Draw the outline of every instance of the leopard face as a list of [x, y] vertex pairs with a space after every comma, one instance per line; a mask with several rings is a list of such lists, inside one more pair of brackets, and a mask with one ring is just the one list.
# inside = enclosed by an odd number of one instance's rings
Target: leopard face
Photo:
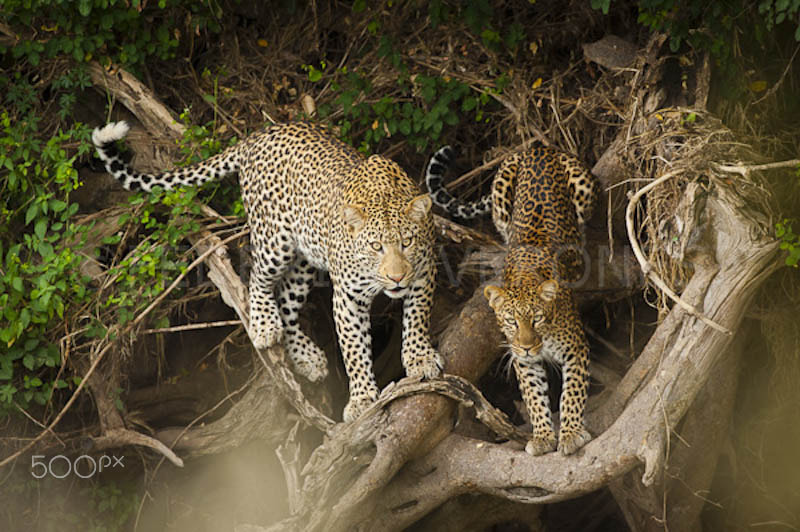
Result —
[[490, 284], [483, 292], [494, 312], [499, 326], [508, 340], [512, 356], [524, 363], [531, 364], [541, 360], [543, 353], [543, 337], [548, 337], [552, 331], [556, 314], [556, 297], [559, 289], [558, 282], [554, 280], [547, 280], [528, 290], [509, 290]]
[[378, 285], [388, 297], [397, 299], [406, 296], [412, 283], [427, 272], [419, 271], [418, 266], [430, 261], [430, 217], [431, 199], [426, 195], [420, 195], [407, 202], [395, 200], [376, 204], [358, 205], [350, 204], [343, 207], [343, 218], [353, 239], [352, 245], [353, 253], [349, 260], [364, 277], [365, 282]]

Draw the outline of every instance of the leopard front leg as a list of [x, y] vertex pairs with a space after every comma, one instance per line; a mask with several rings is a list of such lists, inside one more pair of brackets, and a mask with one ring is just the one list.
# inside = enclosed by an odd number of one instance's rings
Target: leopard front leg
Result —
[[250, 337], [255, 348], [260, 350], [273, 346], [281, 341], [283, 334], [283, 325], [275, 298], [274, 288], [295, 257], [294, 247], [291, 243], [291, 234], [273, 227], [261, 234], [256, 232], [252, 236], [253, 252], [253, 266], [249, 286], [250, 318]]
[[589, 349], [582, 331], [580, 335], [582, 342], [569, 352], [565, 354], [563, 365], [563, 383], [560, 404], [561, 426], [559, 437], [558, 450], [564, 455], [572, 454], [592, 439], [591, 435], [584, 426], [584, 416], [589, 384], [588, 359]]
[[379, 390], [374, 375], [372, 363], [369, 306], [372, 300], [351, 293], [333, 278], [333, 308], [336, 330], [349, 383], [349, 400], [343, 411], [343, 421], [348, 422], [354, 420], [378, 398]]
[[282, 319], [285, 327], [285, 336], [284, 340], [287, 353], [297, 372], [313, 382], [320, 381], [328, 375], [327, 360], [324, 352], [300, 329], [298, 321], [298, 314], [303, 305], [312, 286], [314, 274], [314, 268], [303, 255], [298, 253], [292, 265], [282, 278], [278, 293], [278, 301]]
[[514, 358], [513, 364], [519, 383], [521, 394], [530, 418], [533, 430], [531, 439], [527, 444], [525, 449], [527, 453], [536, 456], [550, 452], [556, 449], [556, 437], [552, 425], [546, 371], [541, 363], [525, 364]]
[[408, 376], [413, 377], [435, 378], [441, 374], [444, 366], [444, 362], [440, 354], [431, 345], [429, 333], [430, 316], [432, 303], [433, 287], [432, 274], [423, 276], [409, 287], [409, 291], [404, 300], [403, 321], [403, 336], [401, 360]]

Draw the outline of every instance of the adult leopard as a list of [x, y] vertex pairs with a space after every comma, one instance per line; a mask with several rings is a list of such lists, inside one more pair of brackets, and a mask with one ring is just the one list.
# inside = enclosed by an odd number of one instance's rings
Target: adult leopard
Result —
[[[564, 455], [572, 454], [590, 440], [591, 436], [584, 426], [584, 414], [589, 385], [588, 360], [589, 349], [568, 281], [574, 280], [582, 258], [578, 251], [583, 225], [590, 216], [597, 193], [597, 182], [580, 161], [572, 156], [537, 143], [528, 150], [512, 155], [503, 162], [494, 178], [491, 194], [471, 203], [464, 202], [451, 195], [443, 186], [443, 174], [454, 156], [450, 147], [441, 148], [428, 162], [426, 182], [433, 201], [454, 216], [472, 218], [491, 209], [494, 223], [509, 248], [504, 261], [503, 286], [487, 285], [484, 292], [509, 343], [513, 366], [517, 375], [521, 392], [533, 426], [533, 434], [525, 449], [531, 454], [539, 455], [557, 449]], [[562, 365], [563, 383], [560, 403], [561, 427], [557, 443], [551, 417], [545, 367], [545, 361]]]
[[298, 314], [312, 286], [313, 268], [328, 270], [332, 281], [334, 321], [349, 381], [350, 396], [342, 417], [346, 422], [354, 419], [379, 396], [372, 367], [369, 308], [377, 293], [404, 299], [402, 361], [408, 376], [436, 377], [442, 372], [442, 359], [430, 343], [429, 326], [435, 271], [431, 201], [395, 162], [376, 155], [367, 158], [315, 125], [302, 122], [270, 126], [203, 162], [157, 175], [138, 173], [120, 158], [115, 141], [124, 138], [130, 127], [124, 122], [116, 122], [94, 130], [92, 139], [108, 171], [127, 189], [150, 190], [155, 184], [167, 189], [184, 186], [195, 186], [238, 171], [242, 197], [251, 230], [253, 261], [249, 292], [251, 341], [258, 350], [283, 342], [297, 372], [314, 382], [328, 375], [325, 354], [298, 326]]

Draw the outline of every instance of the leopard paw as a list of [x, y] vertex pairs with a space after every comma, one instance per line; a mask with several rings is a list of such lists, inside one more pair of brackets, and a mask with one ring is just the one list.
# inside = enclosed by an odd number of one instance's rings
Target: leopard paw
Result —
[[546, 433], [538, 435], [534, 435], [531, 440], [527, 442], [525, 449], [526, 452], [534, 456], [538, 456], [556, 450], [556, 441], [555, 434], [551, 431], [546, 432]]
[[251, 303], [250, 310], [250, 340], [255, 348], [259, 350], [266, 349], [280, 343], [283, 338], [283, 322], [277, 312], [271, 312], [264, 310], [253, 312]]
[[414, 378], [421, 378], [430, 379], [438, 377], [442, 374], [444, 365], [444, 359], [434, 348], [428, 347], [424, 352], [404, 357], [404, 364], [407, 376]]
[[260, 351], [276, 345], [280, 343], [283, 336], [283, 327], [266, 327], [262, 328], [254, 326], [250, 335], [250, 341], [252, 341], [254, 347]]
[[375, 397], [363, 396], [351, 397], [344, 409], [343, 414], [343, 421], [348, 422], [356, 420], [368, 407], [372, 405], [377, 398], [377, 393]]
[[300, 332], [287, 333], [286, 338], [286, 350], [293, 363], [296, 372], [312, 382], [317, 382], [326, 378], [328, 374], [327, 359], [324, 352], [309, 338], [304, 334]]
[[592, 439], [591, 434], [582, 426], [576, 429], [564, 427], [560, 430], [558, 447], [558, 451], [563, 455], [569, 455], [574, 453]]

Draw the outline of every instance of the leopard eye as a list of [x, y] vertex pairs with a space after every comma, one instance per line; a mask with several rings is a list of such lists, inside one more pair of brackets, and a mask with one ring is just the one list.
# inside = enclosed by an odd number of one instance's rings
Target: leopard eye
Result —
[[517, 323], [515, 318], [512, 317], [508, 317], [504, 320], [507, 327], [511, 328], [515, 328], [517, 327]]
[[370, 241], [370, 246], [374, 251], [378, 252], [382, 250], [382, 243], [379, 241], [372, 241], [371, 243]]
[[539, 324], [543, 322], [544, 320], [544, 316], [543, 312], [536, 312], [534, 316], [534, 322], [535, 324]]
[[401, 244], [402, 248], [406, 248], [410, 247], [413, 241], [413, 237], [411, 236], [406, 236], [401, 240]]

